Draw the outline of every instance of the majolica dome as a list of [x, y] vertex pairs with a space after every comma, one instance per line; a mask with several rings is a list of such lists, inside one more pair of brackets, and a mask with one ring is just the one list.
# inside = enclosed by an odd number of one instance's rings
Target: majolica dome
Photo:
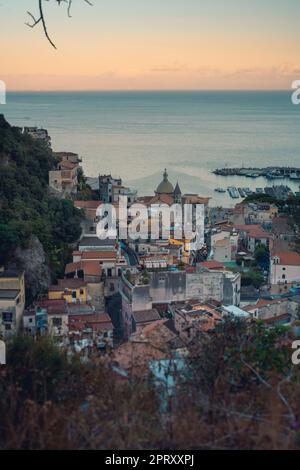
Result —
[[172, 194], [174, 193], [174, 189], [173, 185], [169, 182], [168, 177], [167, 170], [165, 169], [163, 176], [163, 180], [158, 186], [156, 190], [156, 194]]

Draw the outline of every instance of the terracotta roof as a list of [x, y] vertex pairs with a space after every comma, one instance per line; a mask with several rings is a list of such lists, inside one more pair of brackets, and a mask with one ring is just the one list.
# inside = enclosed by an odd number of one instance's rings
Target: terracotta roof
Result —
[[153, 196], [142, 196], [137, 198], [137, 202], [146, 204], [149, 203], [149, 200], [150, 202], [152, 198], [153, 200]]
[[296, 266], [300, 266], [300, 254], [296, 252], [288, 251], [290, 252], [282, 252], [272, 253], [272, 256], [275, 257], [279, 257], [280, 261], [279, 265]]
[[199, 263], [200, 266], [203, 267], [214, 270], [217, 269], [223, 269], [225, 268], [223, 264], [217, 261], [211, 260], [212, 261], [208, 261]]
[[98, 259], [96, 260], [110, 259], [114, 260], [117, 256], [117, 252], [115, 251], [88, 251], [86, 252], [82, 252], [81, 255], [81, 259], [84, 260], [89, 260]]
[[264, 299], [259, 299], [256, 304], [248, 305], [244, 307], [243, 306], [243, 310], [250, 311], [250, 312], [256, 309], [256, 308], [260, 308], [269, 305], [273, 305], [287, 301], [287, 299], [276, 299], [272, 300]]
[[102, 269], [98, 262], [86, 261], [87, 262], [82, 262], [84, 273], [85, 275], [90, 276], [101, 276], [102, 272]]
[[50, 300], [46, 299], [37, 302], [35, 306], [46, 309], [49, 315], [54, 314], [67, 314], [67, 306], [64, 300]]
[[94, 310], [92, 306], [92, 305], [86, 303], [80, 304], [82, 303], [76, 303], [72, 304], [68, 304], [68, 311], [69, 315], [92, 315], [94, 314]]
[[202, 197], [197, 195], [189, 194], [185, 194], [183, 197], [185, 203], [195, 204], [199, 204], [208, 205], [210, 198], [208, 197]]
[[66, 264], [65, 269], [65, 273], [66, 275], [74, 272], [75, 274], [76, 270], [80, 270], [83, 269], [82, 264], [81, 262], [77, 262], [75, 263], [70, 263]]
[[84, 287], [88, 284], [82, 279], [76, 278], [67, 278], [63, 279], [59, 279], [58, 282], [58, 286], [56, 287], [65, 288], [71, 288], [69, 289], [75, 288], [79, 288]]
[[109, 316], [105, 313], [98, 315], [96, 313], [92, 314], [75, 315], [69, 316], [69, 330], [80, 330], [89, 327], [93, 329], [93, 331], [113, 330], [113, 325]]
[[74, 273], [79, 270], [83, 270], [85, 275], [90, 276], [100, 276], [102, 272], [102, 269], [98, 261], [79, 261], [79, 262], [67, 264], [65, 268], [65, 275], [69, 274]]
[[266, 238], [270, 239], [273, 238], [271, 234], [265, 231], [261, 228], [259, 229], [251, 230], [248, 232], [248, 236], [252, 238], [260, 239], [261, 238]]
[[290, 314], [286, 313], [283, 314], [269, 318], [261, 320], [265, 323], [268, 324], [276, 323], [275, 322], [283, 320], [289, 320], [290, 318]]
[[83, 201], [77, 200], [79, 201], [74, 201], [74, 206], [81, 209], [96, 209], [101, 205], [104, 203], [100, 201], [91, 200], [89, 201]]
[[239, 231], [243, 231], [248, 232], [250, 230], [261, 229], [261, 226], [259, 224], [245, 225], [234, 224], [232, 227]]
[[[166, 194], [160, 194], [151, 198], [148, 202], [149, 205], [162, 203], [163, 204], [171, 205], [174, 203], [174, 199], [173, 196]], [[145, 203], [146, 205], [146, 200]]]
[[246, 232], [247, 233], [249, 237], [258, 238], [272, 238], [272, 235], [264, 230], [259, 224], [254, 224], [256, 225], [234, 225], [234, 228], [238, 231]]

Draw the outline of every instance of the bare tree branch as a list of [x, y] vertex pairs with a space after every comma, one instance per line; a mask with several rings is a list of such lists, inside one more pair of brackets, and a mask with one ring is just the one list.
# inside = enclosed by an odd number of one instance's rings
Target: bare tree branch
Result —
[[[53, 48], [57, 49], [56, 46], [50, 36], [48, 32], [47, 25], [44, 13], [43, 6], [43, 1], [50, 1], [48, 0], [38, 0], [38, 4], [39, 16], [38, 18], [34, 16], [31, 12], [27, 11], [27, 12], [30, 17], [32, 21], [30, 24], [30, 22], [24, 23], [31, 28], [37, 27], [36, 26], [40, 23], [42, 23], [43, 30], [46, 37], [49, 42], [52, 46]], [[74, 0], [55, 0], [59, 6], [63, 2], [68, 4], [67, 10], [68, 16], [69, 17], [71, 17], [71, 9], [73, 1]], [[86, 3], [92, 6], [92, 3], [88, 0], [82, 0]]]

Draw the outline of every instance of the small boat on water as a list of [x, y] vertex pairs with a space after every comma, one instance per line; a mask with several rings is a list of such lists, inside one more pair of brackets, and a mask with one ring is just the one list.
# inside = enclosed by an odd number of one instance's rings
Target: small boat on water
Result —
[[295, 181], [296, 180], [300, 180], [300, 174], [298, 173], [291, 173], [289, 176], [290, 179]]
[[256, 188], [256, 193], [259, 194], [263, 194], [264, 193], [264, 189], [262, 188]]
[[232, 186], [229, 186], [227, 189], [231, 197], [235, 199], [239, 198], [239, 193], [236, 187]]
[[219, 193], [224, 193], [227, 191], [223, 188], [219, 187], [214, 189], [216, 190], [215, 191]]
[[248, 196], [252, 194], [254, 192], [248, 187], [244, 188], [242, 188], [246, 196]]
[[267, 173], [266, 178], [269, 179], [283, 179], [286, 177], [281, 173], [279, 172], [281, 171], [275, 170], [274, 171]]

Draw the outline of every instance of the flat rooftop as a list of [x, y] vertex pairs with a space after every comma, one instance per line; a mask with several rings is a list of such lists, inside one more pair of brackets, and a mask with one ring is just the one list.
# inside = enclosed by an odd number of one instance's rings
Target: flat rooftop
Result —
[[104, 239], [102, 240], [97, 237], [83, 237], [80, 241], [79, 243], [79, 247], [90, 247], [97, 246], [95, 247], [111, 246], [115, 246], [116, 242], [116, 240], [108, 239]]
[[13, 270], [7, 270], [0, 272], [0, 278], [20, 278], [18, 277], [22, 274], [20, 272]]
[[0, 300], [12, 300], [16, 299], [20, 292], [20, 290], [1, 289], [0, 289]]

